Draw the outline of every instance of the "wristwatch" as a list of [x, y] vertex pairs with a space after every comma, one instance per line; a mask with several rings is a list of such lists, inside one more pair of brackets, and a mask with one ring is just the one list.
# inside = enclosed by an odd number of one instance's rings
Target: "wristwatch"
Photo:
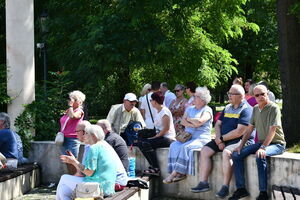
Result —
[[223, 143], [224, 141], [223, 136], [221, 136], [220, 139]]
[[260, 148], [261, 149], [266, 150], [266, 146], [265, 145], [261, 145]]

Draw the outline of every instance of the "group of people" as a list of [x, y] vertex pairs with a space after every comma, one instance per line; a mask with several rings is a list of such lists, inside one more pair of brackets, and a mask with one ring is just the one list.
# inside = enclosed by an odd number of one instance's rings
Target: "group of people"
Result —
[[[115, 189], [124, 187], [127, 181], [128, 159], [125, 130], [128, 124], [132, 121], [140, 122], [141, 126], [148, 129], [155, 129], [156, 135], [152, 137], [140, 139], [137, 145], [149, 163], [149, 168], [144, 170], [144, 174], [160, 176], [160, 169], [155, 150], [162, 147], [170, 147], [168, 158], [168, 171], [170, 175], [163, 180], [166, 185], [183, 180], [189, 175], [195, 175], [194, 162], [200, 162], [200, 183], [191, 189], [191, 192], [204, 192], [211, 189], [208, 180], [212, 167], [212, 156], [218, 152], [222, 152], [222, 158], [223, 182], [216, 194], [217, 198], [224, 198], [229, 195], [229, 186], [233, 172], [236, 178], [236, 190], [229, 199], [239, 199], [250, 195], [246, 189], [244, 174], [244, 159], [250, 154], [256, 154], [260, 192], [257, 200], [268, 199], [267, 188], [267, 164], [266, 157], [282, 153], [286, 146], [281, 124], [281, 115], [279, 107], [269, 99], [269, 92], [266, 86], [262, 84], [255, 85], [246, 81], [245, 88], [237, 82], [233, 84], [227, 94], [229, 103], [221, 113], [215, 124], [215, 138], [211, 137], [212, 122], [214, 118], [212, 110], [208, 105], [211, 100], [210, 91], [205, 87], [198, 87], [194, 82], [189, 82], [184, 86], [178, 83], [174, 89], [175, 94], [168, 89], [168, 84], [154, 81], [150, 84], [145, 85], [142, 92], [144, 96], [138, 99], [134, 93], [128, 93], [124, 96], [123, 103], [112, 106], [106, 119], [101, 120], [95, 125], [91, 125], [86, 121], [82, 120], [84, 115], [82, 108], [85, 97], [79, 90], [70, 93], [69, 108], [61, 119], [61, 128], [66, 138], [63, 150], [62, 161], [76, 168], [74, 175], [63, 175], [59, 183], [57, 191], [57, 199], [69, 199], [77, 183], [85, 181], [99, 182], [103, 187], [104, 195], [108, 196], [114, 193]], [[182, 131], [191, 134], [191, 138], [185, 142], [176, 141], [176, 134]], [[86, 145], [82, 159], [78, 155], [78, 143], [82, 142]], [[200, 161], [196, 161], [193, 156], [194, 149], [201, 149]], [[256, 106], [252, 107], [248, 102], [251, 97], [255, 98]], [[70, 150], [73, 154], [67, 155], [66, 150]], [[185, 99], [184, 92], [188, 95], [189, 99]]]

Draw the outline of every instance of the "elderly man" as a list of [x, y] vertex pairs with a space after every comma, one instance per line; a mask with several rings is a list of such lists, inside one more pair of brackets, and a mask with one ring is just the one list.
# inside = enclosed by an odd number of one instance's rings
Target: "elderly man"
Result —
[[3, 165], [6, 161], [7, 158], [14, 159], [18, 159], [18, 153], [17, 142], [13, 131], [10, 130], [10, 119], [8, 115], [6, 113], [2, 112], [0, 114], [0, 169], [2, 169]]
[[128, 156], [128, 151], [126, 143], [123, 139], [122, 137], [121, 137], [117, 134], [113, 132], [112, 131], [111, 126], [108, 120], [104, 119], [97, 121], [97, 125], [99, 125], [103, 130], [105, 134], [105, 141], [111, 145], [114, 149], [118, 155], [123, 164], [124, 167], [127, 172], [128, 170], [129, 163]]
[[[245, 188], [244, 165], [244, 160], [248, 155], [252, 154], [256, 154], [256, 160], [258, 172], [259, 187], [260, 195], [255, 199], [260, 200], [268, 200], [267, 187], [267, 164], [266, 157], [269, 156], [280, 154], [284, 151], [286, 143], [285, 140], [283, 130], [282, 130], [280, 109], [278, 105], [269, 100], [267, 88], [263, 85], [259, 85], [254, 88], [254, 95], [258, 104], [254, 107], [252, 116], [249, 124], [242, 139], [241, 143], [235, 150], [232, 156], [237, 189], [229, 200], [236, 200], [250, 195]], [[246, 142], [254, 128], [256, 128], [258, 135], [258, 143], [243, 147]]]
[[131, 93], [127, 93], [125, 96], [122, 104], [113, 105], [110, 110], [107, 116], [107, 119], [110, 123], [112, 127], [113, 132], [114, 132], [120, 135], [124, 138], [126, 138], [124, 134], [123, 136], [125, 130], [127, 126], [130, 121], [136, 121], [141, 122], [142, 126], [145, 127], [145, 123], [143, 118], [140, 112], [135, 106], [138, 101], [135, 94]]
[[161, 83], [160, 87], [160, 91], [163, 93], [165, 98], [164, 99], [164, 105], [168, 108], [170, 108], [171, 103], [176, 99], [176, 95], [169, 90], [168, 88], [168, 84], [166, 82], [162, 82], [164, 83]]
[[[203, 147], [201, 151], [200, 164], [200, 183], [195, 187], [190, 190], [196, 193], [200, 192], [204, 192], [210, 190], [210, 187], [208, 181], [208, 177], [212, 168], [212, 163], [211, 158], [215, 153], [219, 152], [223, 152], [222, 156], [223, 184], [220, 190], [216, 195], [216, 197], [221, 198], [225, 198], [229, 193], [229, 186], [232, 175], [232, 165], [231, 154], [234, 149], [239, 145], [243, 133], [249, 123], [252, 112], [252, 108], [247, 102], [244, 98], [245, 92], [241, 85], [232, 85], [228, 93], [229, 100], [229, 104], [225, 107], [216, 123], [215, 128], [216, 134], [215, 139], [208, 143]], [[254, 137], [252, 135], [252, 143]]]

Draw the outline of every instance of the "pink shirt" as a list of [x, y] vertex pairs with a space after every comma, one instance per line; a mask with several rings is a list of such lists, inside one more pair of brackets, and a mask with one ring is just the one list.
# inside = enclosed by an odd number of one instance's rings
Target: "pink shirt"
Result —
[[[81, 118], [78, 119], [74, 118], [70, 118], [67, 123], [64, 130], [60, 132], [63, 132], [65, 137], [76, 138], [77, 138], [76, 127], [79, 122], [81, 122], [84, 116], [84, 113], [82, 109], [81, 108], [77, 108], [73, 111], [75, 112], [80, 111], [83, 113], [81, 117]], [[67, 114], [64, 114], [60, 119], [61, 130], [64, 124], [67, 119], [68, 118], [69, 118]]]

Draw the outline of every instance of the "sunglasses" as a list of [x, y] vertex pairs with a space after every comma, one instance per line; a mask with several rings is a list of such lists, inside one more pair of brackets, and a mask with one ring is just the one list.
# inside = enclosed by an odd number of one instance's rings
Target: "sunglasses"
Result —
[[265, 96], [266, 93], [259, 93], [261, 94], [256, 94], [253, 96], [257, 97], [261, 96]]

